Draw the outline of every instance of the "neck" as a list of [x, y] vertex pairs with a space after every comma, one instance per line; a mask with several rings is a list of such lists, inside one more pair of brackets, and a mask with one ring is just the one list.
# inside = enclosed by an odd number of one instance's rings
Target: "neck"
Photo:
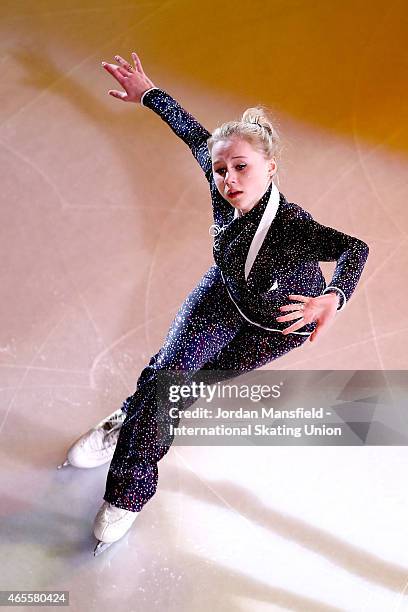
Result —
[[266, 186], [261, 197], [252, 205], [252, 207], [247, 210], [243, 211], [245, 210], [236, 209], [238, 210], [238, 214], [239, 216], [243, 216], [249, 212], [256, 206], [258, 205], [260, 201], [264, 196], [268, 189], [270, 188], [273, 181], [272, 179], [268, 180], [268, 181]]

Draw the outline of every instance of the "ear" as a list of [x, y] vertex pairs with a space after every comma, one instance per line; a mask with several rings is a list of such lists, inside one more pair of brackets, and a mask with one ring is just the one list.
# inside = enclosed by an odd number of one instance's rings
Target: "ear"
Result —
[[275, 174], [276, 174], [277, 170], [277, 164], [275, 160], [273, 158], [269, 163], [269, 169], [271, 177]]

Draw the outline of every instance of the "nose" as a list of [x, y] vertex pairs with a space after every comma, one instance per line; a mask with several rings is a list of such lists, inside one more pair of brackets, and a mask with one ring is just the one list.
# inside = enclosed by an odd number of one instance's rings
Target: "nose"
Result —
[[227, 170], [224, 177], [224, 181], [226, 185], [228, 187], [236, 183], [235, 175], [233, 171], [229, 170]]

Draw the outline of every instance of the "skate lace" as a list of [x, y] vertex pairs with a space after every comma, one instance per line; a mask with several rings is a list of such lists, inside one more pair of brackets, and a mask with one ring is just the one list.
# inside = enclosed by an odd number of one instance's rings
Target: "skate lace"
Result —
[[126, 413], [119, 409], [96, 425], [96, 429], [102, 428], [106, 431], [110, 431], [111, 429], [115, 429], [119, 426], [120, 427], [123, 423], [126, 417]]
[[100, 450], [102, 441], [102, 447], [106, 449], [110, 448], [116, 445], [120, 430], [124, 420], [126, 418], [126, 414], [119, 410], [114, 413], [99, 423], [94, 429], [92, 434], [87, 441], [84, 439], [84, 443], [88, 444], [92, 450]]
[[105, 447], [111, 447], [115, 445], [116, 445], [119, 434], [122, 425], [122, 421], [113, 426], [108, 432], [104, 434], [104, 443]]

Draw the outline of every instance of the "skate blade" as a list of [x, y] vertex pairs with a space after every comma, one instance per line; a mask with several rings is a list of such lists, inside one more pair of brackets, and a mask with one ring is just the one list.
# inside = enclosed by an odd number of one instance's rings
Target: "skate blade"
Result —
[[104, 542], [99, 540], [94, 549], [94, 556], [97, 556], [103, 552], [113, 544], [113, 542], [109, 543]]
[[60, 469], [69, 465], [70, 465], [70, 463], [68, 459], [66, 459], [63, 463], [57, 466], [57, 469]]

